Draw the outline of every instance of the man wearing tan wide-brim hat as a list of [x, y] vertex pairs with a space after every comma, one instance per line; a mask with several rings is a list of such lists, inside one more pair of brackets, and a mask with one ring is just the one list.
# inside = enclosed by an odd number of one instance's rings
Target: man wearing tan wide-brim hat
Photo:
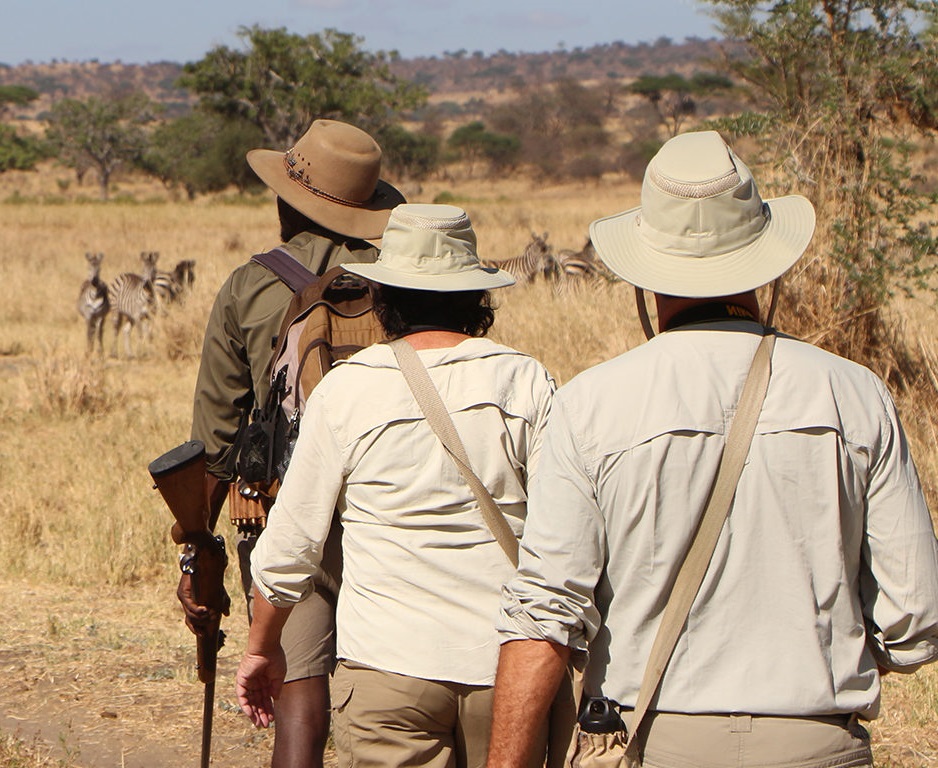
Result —
[[800, 195], [763, 200], [749, 168], [714, 131], [676, 136], [664, 145], [646, 169], [640, 206], [592, 222], [591, 240], [606, 265], [626, 282], [655, 295], [658, 335], [643, 312], [648, 342], [577, 377], [556, 393], [530, 498], [518, 572], [505, 589], [499, 623], [502, 639], [489, 766], [519, 767], [569, 658], [588, 652], [580, 728], [570, 753], [574, 766], [619, 765], [798, 768], [873, 765], [866, 722], [879, 714], [881, 674], [910, 671], [938, 657], [938, 551], [933, 526], [892, 398], [882, 380], [862, 366], [775, 331], [755, 292], [778, 279], [802, 256], [814, 233], [814, 208]]
[[[194, 401], [192, 438], [206, 443], [213, 524], [226, 498], [241, 535], [238, 554], [250, 614], [252, 591], [248, 560], [270, 501], [242, 496], [234, 469], [239, 435], [252, 409], [264, 405], [269, 388], [269, 367], [281, 321], [294, 292], [289, 284], [308, 272], [319, 275], [337, 264], [374, 262], [378, 254], [373, 242], [381, 236], [392, 209], [405, 200], [398, 191], [381, 178], [382, 151], [369, 134], [349, 124], [331, 120], [316, 120], [294, 146], [285, 150], [256, 149], [249, 152], [246, 161], [276, 196], [281, 245], [235, 269], [218, 291], [206, 330]], [[335, 580], [325, 577], [308, 600], [298, 608], [285, 630], [283, 643], [288, 663], [286, 682], [278, 699], [272, 768], [321, 767], [329, 723], [327, 676], [333, 665]], [[190, 628], [197, 632], [206, 612], [193, 601], [188, 577], [183, 576], [179, 592]]]

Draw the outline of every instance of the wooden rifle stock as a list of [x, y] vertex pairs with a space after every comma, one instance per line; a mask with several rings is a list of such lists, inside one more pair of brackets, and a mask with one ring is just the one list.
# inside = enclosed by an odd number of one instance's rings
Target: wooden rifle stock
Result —
[[206, 492], [206, 468], [204, 444], [199, 441], [189, 441], [167, 452], [150, 463], [149, 471], [158, 490], [175, 518], [171, 533], [174, 542], [184, 545], [180, 563], [183, 572], [190, 575], [194, 602], [214, 610], [217, 617], [204, 633], [197, 635], [198, 676], [201, 682], [208, 684], [215, 680], [217, 653], [225, 638], [220, 628], [220, 615], [228, 609], [229, 599], [224, 587], [224, 576], [227, 560], [223, 538], [214, 536], [209, 527], [210, 507]]

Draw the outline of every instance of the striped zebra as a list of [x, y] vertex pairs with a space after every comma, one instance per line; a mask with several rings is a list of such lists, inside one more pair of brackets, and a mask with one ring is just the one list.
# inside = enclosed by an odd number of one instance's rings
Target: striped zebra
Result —
[[150, 319], [154, 315], [157, 303], [157, 298], [154, 283], [156, 275], [156, 263], [159, 256], [158, 252], [142, 252], [140, 256], [143, 267], [143, 274], [121, 273], [110, 283], [109, 290], [112, 307], [115, 313], [114, 322], [115, 335], [112, 356], [118, 357], [118, 338], [123, 332], [127, 357], [133, 357], [130, 336], [132, 328], [138, 325], [146, 339], [150, 338]]
[[542, 236], [532, 232], [532, 238], [520, 255], [502, 260], [481, 260], [484, 267], [501, 269], [510, 273], [515, 279], [517, 284], [525, 284], [531, 282], [539, 276], [548, 279], [556, 278], [558, 271], [557, 262], [550, 247], [547, 242], [548, 235], [546, 231]]
[[614, 278], [598, 257], [590, 238], [581, 250], [564, 249], [559, 252], [556, 257], [559, 269], [559, 287], [563, 291], [593, 283], [601, 279], [610, 280]]
[[172, 272], [156, 271], [153, 283], [159, 305], [163, 305], [183, 300], [195, 281], [195, 260], [183, 260], [178, 262]]
[[103, 352], [103, 332], [105, 319], [110, 309], [109, 292], [108, 286], [100, 279], [100, 267], [104, 257], [104, 253], [96, 253], [86, 252], [85, 257], [88, 264], [88, 278], [82, 283], [79, 293], [77, 304], [78, 313], [85, 319], [87, 334], [87, 347], [89, 354], [93, 352], [96, 338], [100, 353]]
[[591, 240], [587, 240], [586, 244], [579, 252], [571, 249], [564, 249], [557, 253], [558, 264], [565, 277], [575, 278], [591, 277], [595, 275], [597, 258], [595, 250], [592, 245]]

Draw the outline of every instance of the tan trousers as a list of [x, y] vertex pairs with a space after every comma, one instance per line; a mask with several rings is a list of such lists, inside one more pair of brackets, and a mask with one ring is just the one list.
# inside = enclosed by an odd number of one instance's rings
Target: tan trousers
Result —
[[493, 688], [430, 680], [395, 674], [340, 660], [331, 680], [332, 723], [339, 768], [393, 768], [397, 766], [418, 766], [428, 768], [483, 768], [486, 762], [491, 726]]
[[[281, 642], [286, 657], [287, 669], [284, 683], [316, 676], [330, 675], [334, 665], [335, 645], [334, 627], [335, 597], [325, 588], [317, 586], [317, 590], [295, 605], [282, 631]], [[243, 585], [247, 602], [249, 621], [253, 619], [253, 593], [250, 572], [250, 556], [256, 542], [257, 536], [245, 536], [239, 539], [237, 546]]]
[[865, 729], [849, 716], [808, 718], [764, 717], [744, 715], [684, 715], [665, 713], [649, 713], [639, 741], [642, 765], [648, 768], [751, 768], [767, 766], [774, 768], [849, 768], [873, 765], [869, 737]]

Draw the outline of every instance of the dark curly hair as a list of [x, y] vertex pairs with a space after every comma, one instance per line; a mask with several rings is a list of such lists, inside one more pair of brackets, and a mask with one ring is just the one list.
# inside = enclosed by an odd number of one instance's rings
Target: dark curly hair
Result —
[[302, 232], [313, 231], [319, 231], [321, 227], [291, 206], [278, 196], [277, 199], [277, 206], [281, 230], [280, 237], [282, 242], [286, 243]]
[[362, 240], [336, 232], [316, 222], [294, 208], [288, 203], [278, 196], [277, 204], [280, 227], [280, 238], [282, 243], [287, 243], [301, 233], [308, 232], [329, 238], [335, 242], [362, 243]]
[[442, 292], [407, 289], [372, 283], [374, 311], [388, 338], [398, 338], [419, 330], [429, 328], [450, 330], [476, 337], [484, 337], [494, 322], [494, 308], [489, 291]]

